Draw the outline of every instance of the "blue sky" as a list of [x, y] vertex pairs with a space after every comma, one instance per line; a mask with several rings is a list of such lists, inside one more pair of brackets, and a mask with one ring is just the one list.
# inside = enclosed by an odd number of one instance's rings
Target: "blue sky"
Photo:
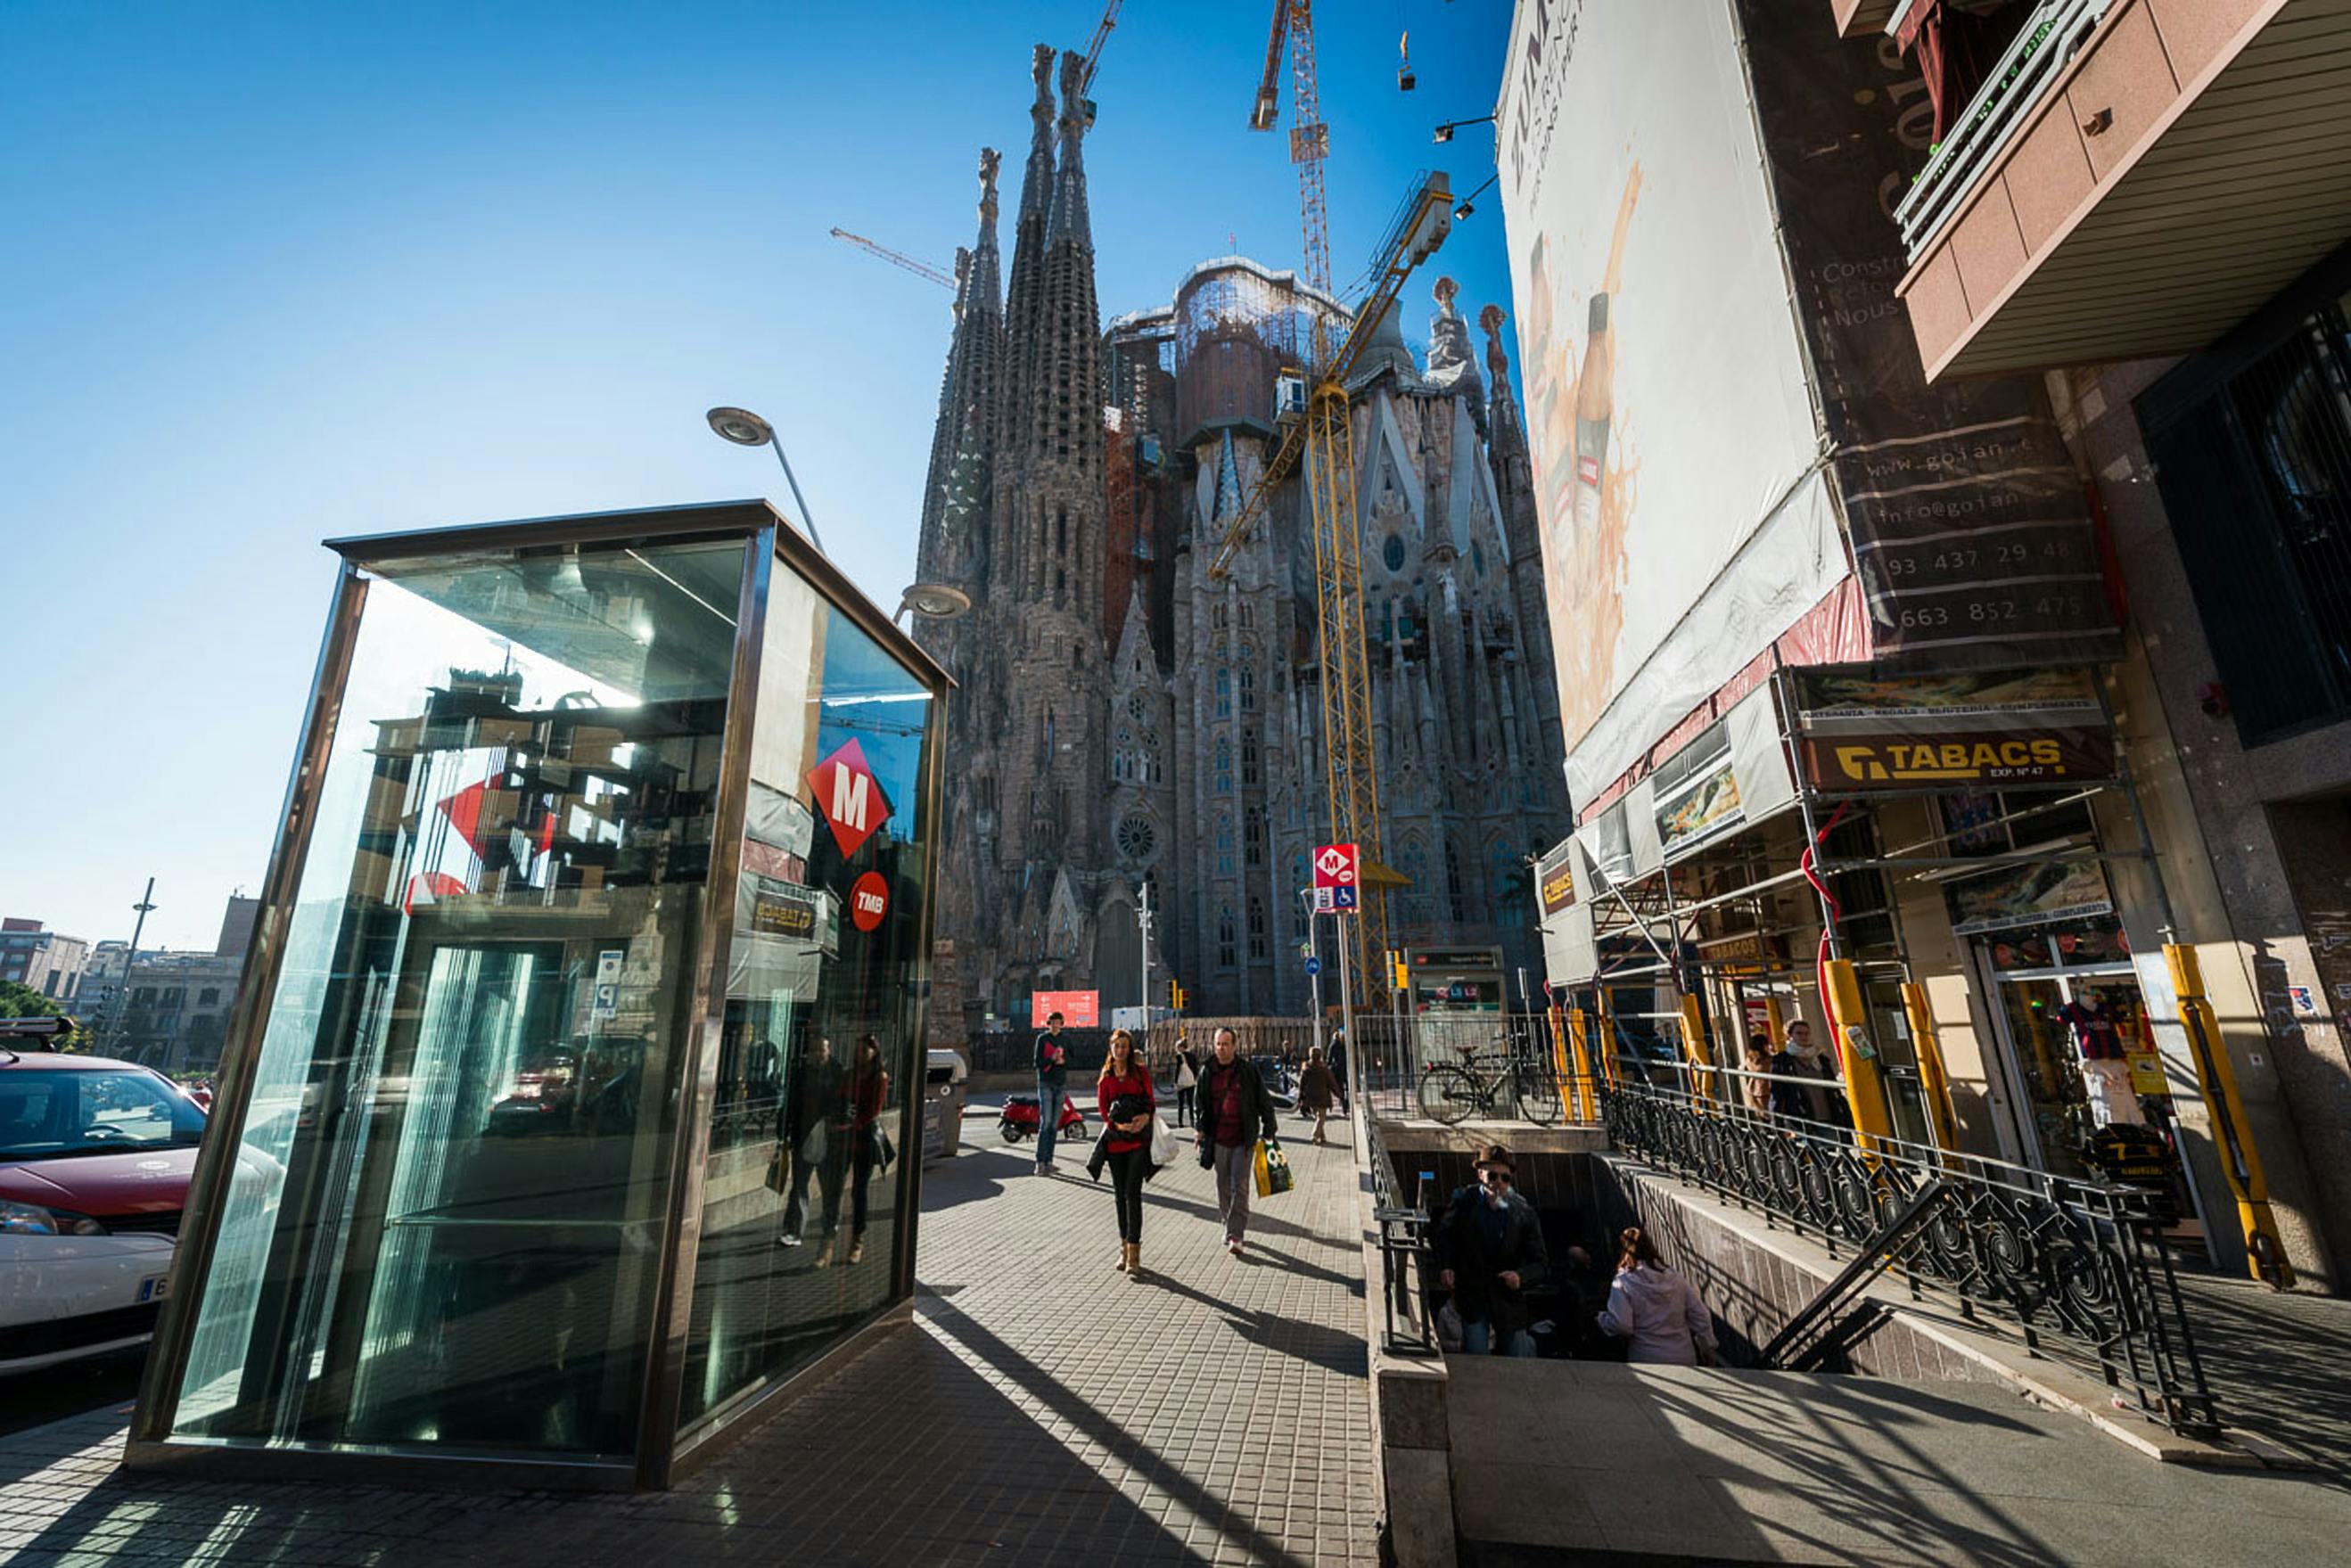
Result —
[[[350, 533], [782, 492], [771, 459], [717, 442], [700, 419], [711, 403], [745, 403], [777, 422], [835, 559], [885, 603], [911, 575], [919, 492], [948, 328], [947, 293], [828, 237], [835, 224], [946, 267], [973, 231], [977, 148], [1005, 150], [1007, 230], [1026, 139], [1029, 45], [1083, 47], [1101, 12], [1092, 0], [1003, 4], [298, 4], [10, 0], [0, 16], [0, 633], [12, 766], [0, 770], [0, 909], [89, 937], [125, 936], [144, 876], [159, 878], [146, 945], [210, 946], [225, 894], [262, 879], [334, 571], [319, 538]], [[1238, 247], [1274, 267], [1297, 260], [1296, 183], [1283, 137], [1246, 131], [1271, 0], [1130, 0], [1102, 58], [1087, 152], [1103, 316], [1165, 301], [1191, 261]], [[1432, 146], [1434, 122], [1491, 110], [1510, 0], [1369, 0], [1319, 18], [1335, 274], [1352, 278], [1417, 170], [1443, 166], [1464, 193], [1492, 172], [1487, 128]], [[1439, 258], [1468, 313], [1509, 298], [1498, 202], [1489, 192]], [[1397, 32], [1410, 26], [1418, 90], [1395, 89]], [[1407, 294], [1407, 335], [1424, 337], [1428, 273]]]

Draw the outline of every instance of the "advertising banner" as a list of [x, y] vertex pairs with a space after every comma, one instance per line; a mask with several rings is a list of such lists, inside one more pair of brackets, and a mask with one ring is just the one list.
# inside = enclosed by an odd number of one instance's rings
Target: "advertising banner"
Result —
[[2105, 781], [2116, 778], [2116, 741], [2089, 672], [2078, 668], [2019, 673], [1963, 673], [1942, 676], [1883, 679], [1846, 671], [1817, 670], [1797, 673], [1799, 747], [1804, 774], [1814, 789], [1828, 793], [1938, 786], [1966, 788]]
[[2095, 861], [2013, 865], [1946, 887], [1954, 935], [1965, 936], [2100, 916], [2114, 913], [2112, 894], [2102, 866]]
[[1928, 386], [1905, 306], [1893, 293], [1908, 264], [1890, 210], [1927, 156], [1933, 121], [1919, 69], [1884, 37], [1840, 39], [1817, 4], [1736, 0], [1803, 331], [1809, 343], [1846, 528], [1871, 616], [1873, 656], [1931, 649], [1938, 665], [2077, 663], [2118, 657], [2121, 649], [2084, 494], [2035, 376], [1982, 378]]
[[1099, 991], [1036, 992], [1032, 998], [1032, 1027], [1042, 1028], [1050, 1015], [1057, 1011], [1062, 1014], [1065, 1027], [1075, 1029], [1092, 1029], [1099, 1026]]
[[[1556, 0], [1517, 6], [1497, 118], [1502, 192], [1571, 794], [1592, 799], [1847, 577], [1804, 363], [1729, 0]], [[1833, 36], [1813, 5], [1786, 7]]]

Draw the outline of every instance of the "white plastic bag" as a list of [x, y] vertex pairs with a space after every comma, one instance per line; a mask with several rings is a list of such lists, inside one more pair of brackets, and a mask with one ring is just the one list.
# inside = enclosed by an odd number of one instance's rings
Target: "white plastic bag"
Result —
[[1179, 1147], [1176, 1135], [1162, 1117], [1154, 1115], [1148, 1152], [1155, 1166], [1171, 1166], [1176, 1158]]

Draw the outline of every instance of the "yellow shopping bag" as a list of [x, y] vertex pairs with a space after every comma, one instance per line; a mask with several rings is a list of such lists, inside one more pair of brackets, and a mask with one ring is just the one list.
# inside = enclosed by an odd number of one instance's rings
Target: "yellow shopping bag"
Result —
[[1253, 1167], [1256, 1193], [1260, 1199], [1290, 1191], [1294, 1188], [1294, 1176], [1277, 1140], [1260, 1140], [1255, 1146]]

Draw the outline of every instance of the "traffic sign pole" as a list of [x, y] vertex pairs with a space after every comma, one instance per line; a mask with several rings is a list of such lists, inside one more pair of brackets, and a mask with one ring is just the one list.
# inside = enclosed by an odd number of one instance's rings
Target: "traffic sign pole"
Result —
[[1342, 1017], [1342, 1028], [1347, 1049], [1347, 1066], [1352, 1103], [1361, 1106], [1363, 1048], [1353, 1028], [1350, 951], [1353, 944], [1343, 928], [1337, 944], [1339, 950]]

